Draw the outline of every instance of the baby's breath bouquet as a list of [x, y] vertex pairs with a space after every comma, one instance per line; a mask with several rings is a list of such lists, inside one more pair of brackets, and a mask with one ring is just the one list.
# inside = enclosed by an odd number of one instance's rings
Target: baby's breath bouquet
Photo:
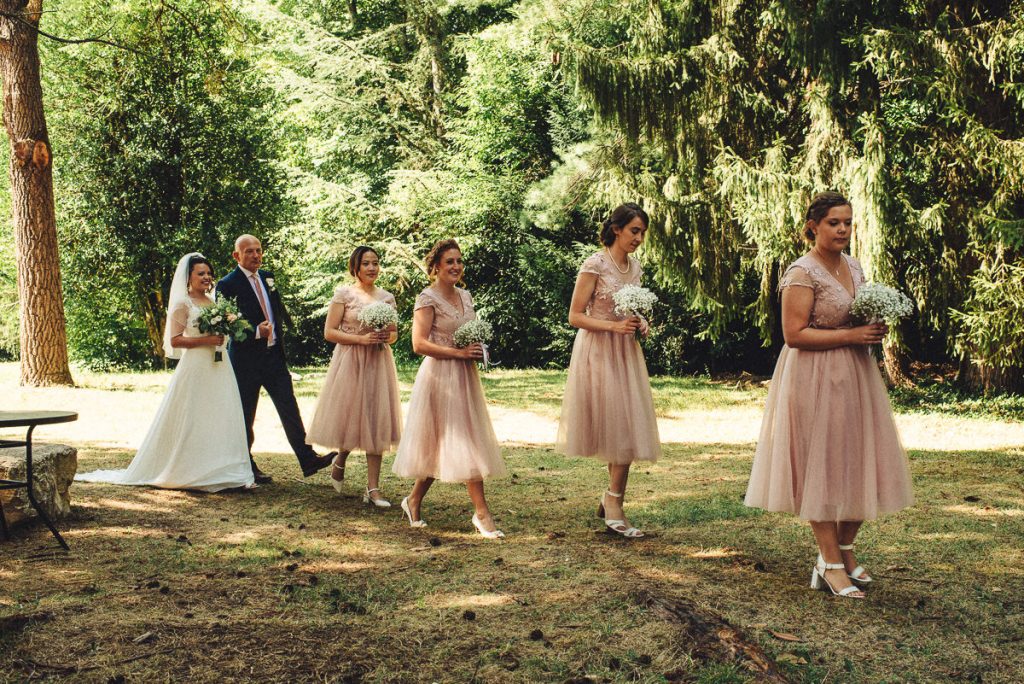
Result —
[[[218, 295], [213, 305], [202, 308], [196, 320], [196, 326], [203, 335], [222, 335], [226, 338], [237, 342], [244, 340], [253, 328], [249, 322], [240, 314], [235, 301], [222, 295]], [[215, 352], [214, 361], [221, 362], [223, 357], [222, 348], [218, 347]]]
[[[893, 324], [902, 318], [910, 316], [913, 311], [912, 301], [904, 294], [896, 289], [882, 284], [872, 283], [863, 286], [858, 290], [850, 308], [850, 313], [853, 318], [868, 324], [879, 323]], [[867, 345], [867, 353], [873, 356], [873, 345]]]
[[612, 295], [616, 313], [622, 316], [637, 316], [646, 321], [650, 316], [658, 299], [656, 295], [648, 289], [637, 285], [625, 285]]
[[456, 330], [453, 336], [453, 341], [457, 347], [465, 347], [475, 343], [480, 343], [483, 351], [482, 365], [485, 371], [490, 364], [487, 344], [493, 337], [493, 329], [490, 323], [482, 319], [476, 318], [465, 323]]
[[912, 301], [904, 294], [896, 289], [885, 285], [872, 283], [864, 285], [857, 291], [856, 296], [850, 307], [851, 316], [866, 323], [884, 323], [892, 324], [903, 318], [910, 316], [913, 311]]
[[[397, 311], [389, 304], [385, 302], [376, 302], [361, 309], [357, 317], [358, 321], [366, 327], [373, 328], [376, 332], [380, 332], [384, 329], [392, 325], [397, 325], [399, 320]], [[382, 342], [378, 347], [382, 349], [385, 345]]]

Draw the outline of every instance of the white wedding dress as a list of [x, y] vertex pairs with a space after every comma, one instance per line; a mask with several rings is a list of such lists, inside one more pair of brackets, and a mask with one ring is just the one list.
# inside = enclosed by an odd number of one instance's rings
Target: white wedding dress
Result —
[[[147, 435], [129, 467], [124, 470], [103, 470], [76, 475], [75, 480], [130, 485], [144, 485], [173, 489], [187, 489], [213, 492], [229, 488], [250, 487], [254, 484], [240, 397], [229, 357], [224, 352], [222, 361], [214, 361], [214, 347], [202, 346], [177, 351], [183, 352]], [[201, 308], [187, 298], [183, 301], [179, 298], [168, 313], [167, 328], [177, 335], [181, 329], [186, 337], [202, 336], [194, 324]]]

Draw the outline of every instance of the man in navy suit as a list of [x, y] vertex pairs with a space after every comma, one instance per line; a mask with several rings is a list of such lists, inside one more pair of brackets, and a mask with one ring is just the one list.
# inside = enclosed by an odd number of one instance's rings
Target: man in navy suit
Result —
[[239, 389], [247, 431], [251, 462], [256, 482], [265, 483], [273, 479], [258, 468], [250, 453], [254, 438], [253, 426], [261, 387], [266, 389], [274, 404], [287, 437], [305, 476], [309, 476], [330, 465], [337, 452], [320, 456], [306, 442], [306, 434], [294, 393], [291, 376], [286, 361], [282, 321], [291, 322], [275, 287], [272, 273], [260, 269], [264, 255], [260, 241], [252, 235], [241, 235], [235, 242], [233, 256], [239, 266], [217, 283], [216, 292], [235, 300], [241, 313], [254, 327], [254, 333], [241, 342], [230, 341], [228, 350]]

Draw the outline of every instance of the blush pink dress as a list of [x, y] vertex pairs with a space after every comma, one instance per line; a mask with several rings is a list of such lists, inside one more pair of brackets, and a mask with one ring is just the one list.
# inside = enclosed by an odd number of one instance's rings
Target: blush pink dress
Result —
[[[593, 457], [608, 463], [623, 465], [638, 461], [654, 461], [662, 454], [648, 372], [641, 347], [633, 335], [579, 329], [573, 347], [556, 442], [556, 451], [568, 455]], [[613, 294], [627, 284], [640, 285], [643, 272], [638, 261], [630, 256], [629, 271], [623, 275], [606, 252], [601, 251], [586, 259], [579, 272], [597, 275], [595, 290], [586, 308], [587, 316], [612, 321], [624, 319], [614, 311]]]
[[[307, 434], [307, 441], [342, 451], [362, 450], [369, 454], [382, 454], [393, 449], [401, 437], [401, 410], [396, 368], [390, 345], [355, 345], [338, 343], [335, 347], [314, 415]], [[338, 287], [330, 303], [344, 305], [344, 311], [340, 331], [351, 334], [366, 334], [371, 331], [358, 321], [359, 312], [370, 303], [383, 302], [395, 307], [395, 297], [379, 287], [372, 297], [355, 286]]]
[[[818, 351], [783, 348], [773, 374], [745, 501], [748, 506], [793, 513], [808, 521], [867, 521], [913, 504], [913, 498], [907, 458], [899, 440], [889, 400], [876, 361], [863, 344]], [[852, 327], [849, 309], [854, 296], [813, 257], [805, 254], [786, 270], [779, 287], [807, 287], [815, 292], [809, 321], [812, 328], [831, 329]], [[857, 260], [844, 254], [857, 291], [866, 281]]]
[[[458, 359], [439, 359], [427, 356], [418, 371], [411, 394], [406, 425], [393, 466], [393, 471], [400, 476], [410, 478], [431, 478], [447, 482], [468, 482], [504, 475], [506, 470], [489, 416], [475, 361]], [[477, 318], [470, 294], [464, 289], [456, 288], [461, 306], [455, 307], [431, 287], [426, 287], [417, 298], [414, 309], [433, 308], [433, 322], [428, 339], [435, 344], [454, 348], [453, 336], [456, 330], [466, 322]]]

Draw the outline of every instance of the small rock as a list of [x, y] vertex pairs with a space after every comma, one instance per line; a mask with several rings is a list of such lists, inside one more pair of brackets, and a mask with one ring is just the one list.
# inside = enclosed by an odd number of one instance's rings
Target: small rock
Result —
[[544, 633], [539, 629], [535, 629], [530, 632], [529, 638], [533, 641], [540, 641], [544, 639]]
[[159, 588], [160, 586], [160, 582], [156, 580], [152, 580], [149, 582], [145, 584], [146, 588]]
[[649, 655], [644, 654], [637, 657], [637, 663], [642, 666], [647, 666], [651, 664], [652, 660]]
[[470, 610], [465, 610], [462, 615], [463, 619], [469, 621], [473, 621], [476, 619], [476, 615], [474, 611]]
[[159, 590], [159, 594], [166, 595], [170, 593], [170, 588], [166, 586], [162, 586]]
[[237, 571], [236, 573], [236, 577], [239, 578], [244, 578], [248, 575], [243, 571]]
[[621, 662], [618, 658], [613, 656], [609, 659], [608, 664], [608, 668], [612, 670], [619, 670], [621, 667]]
[[433, 547], [439, 547], [442, 543], [440, 539], [436, 537], [431, 537], [428, 541], [429, 545]]
[[550, 532], [545, 536], [549, 540], [553, 540], [563, 538], [566, 536], [563, 532], [552, 531], [554, 532]]
[[182, 616], [186, 619], [190, 619], [194, 618], [194, 614], [190, 612], [187, 612]]
[[541, 471], [545, 471], [545, 467], [543, 466], [541, 466], [537, 468], [539, 469], [537, 470]]
[[319, 578], [315, 574], [311, 574], [308, 578], [308, 582], [310, 586], [316, 586], [319, 582]]
[[229, 522], [229, 518], [225, 517], [221, 517], [220, 520], [222, 522]]
[[765, 573], [769, 572], [766, 566], [763, 562], [759, 561], [754, 563], [753, 568], [754, 572]]
[[493, 563], [496, 565], [500, 565], [504, 563], [504, 559], [500, 557], [494, 559]]
[[298, 526], [299, 531], [300, 530], [304, 530], [306, 529], [306, 525], [303, 523]]
[[290, 564], [285, 567], [286, 571], [291, 572], [295, 571], [299, 566], [295, 563]]
[[186, 535], [182, 534], [177, 537], [177, 541], [183, 543], [189, 543], [189, 541]]

